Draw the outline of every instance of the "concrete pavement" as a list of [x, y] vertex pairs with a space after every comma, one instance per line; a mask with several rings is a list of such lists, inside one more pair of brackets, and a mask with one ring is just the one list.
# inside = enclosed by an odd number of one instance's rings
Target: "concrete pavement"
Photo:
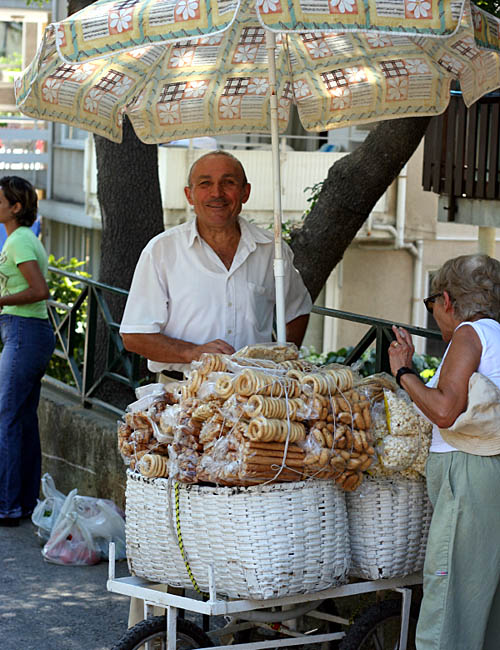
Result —
[[[23, 520], [18, 528], [0, 528], [0, 650], [109, 650], [126, 631], [128, 615], [128, 598], [107, 592], [106, 586], [108, 562], [88, 567], [61, 566], [45, 562], [41, 554], [41, 545], [35, 533], [36, 529], [30, 520]], [[120, 577], [128, 573], [126, 562], [116, 563], [116, 576]]]

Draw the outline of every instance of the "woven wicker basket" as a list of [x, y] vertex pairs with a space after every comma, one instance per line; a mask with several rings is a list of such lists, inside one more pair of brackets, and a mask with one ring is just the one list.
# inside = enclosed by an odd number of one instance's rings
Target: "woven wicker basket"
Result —
[[415, 480], [401, 479], [394, 480], [367, 479], [355, 492], [346, 494], [352, 557], [350, 575], [367, 579], [375, 579], [406, 576], [422, 569], [432, 509], [427, 493], [424, 480]]
[[180, 551], [175, 528], [179, 520], [182, 539], [191, 571], [200, 589], [208, 591], [208, 565], [213, 564], [217, 593], [237, 598], [266, 599], [301, 593], [310, 593], [346, 582], [350, 563], [347, 514], [344, 494], [332, 482], [319, 480], [263, 486], [234, 488], [181, 485], [179, 491], [178, 521], [175, 515], [175, 496], [166, 479], [150, 479], [128, 472], [126, 495], [126, 526], [128, 563], [131, 573], [153, 581], [188, 588], [193, 586]]

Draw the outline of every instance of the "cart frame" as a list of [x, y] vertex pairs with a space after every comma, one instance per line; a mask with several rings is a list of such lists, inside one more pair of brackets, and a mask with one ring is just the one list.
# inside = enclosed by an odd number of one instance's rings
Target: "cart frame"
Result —
[[[291, 621], [294, 617], [294, 606], [326, 600], [387, 590], [391, 590], [402, 593], [400, 642], [399, 649], [406, 650], [407, 646], [412, 592], [410, 587], [422, 583], [422, 576], [421, 572], [402, 577], [373, 580], [363, 580], [308, 594], [301, 594], [265, 600], [237, 599], [218, 598], [216, 593], [213, 567], [209, 566], [209, 596], [206, 601], [155, 590], [156, 584], [136, 576], [115, 578], [115, 553], [114, 544], [110, 544], [107, 591], [136, 598], [144, 602], [144, 617], [149, 618], [152, 614], [153, 608], [158, 607], [166, 610], [167, 616], [166, 628], [167, 650], [176, 650], [177, 632], [177, 616], [179, 608], [207, 616], [226, 616], [245, 619], [244, 614], [274, 607], [286, 607], [291, 609], [283, 612], [282, 621]], [[290, 635], [290, 638], [231, 645], [236, 650], [257, 650], [320, 643], [341, 639], [346, 635], [343, 631], [324, 634], [304, 634], [280, 625], [279, 631]], [[349, 621], [326, 613], [317, 611], [312, 607], [307, 615], [319, 619], [348, 625]], [[225, 636], [242, 629], [250, 627], [248, 623], [238, 624], [231, 624], [207, 636]], [[227, 650], [227, 645], [219, 645], [199, 650]]]

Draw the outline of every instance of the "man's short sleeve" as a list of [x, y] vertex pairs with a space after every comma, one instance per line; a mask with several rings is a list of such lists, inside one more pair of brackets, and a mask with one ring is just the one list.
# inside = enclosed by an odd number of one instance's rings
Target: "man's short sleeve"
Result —
[[[155, 260], [153, 248], [148, 245], [142, 252], [136, 267], [120, 328], [120, 333], [155, 333], [164, 332], [168, 318], [168, 290], [166, 274], [160, 267], [160, 262]], [[163, 259], [164, 264], [168, 263]]]
[[283, 254], [285, 266], [285, 319], [287, 324], [299, 316], [311, 313], [312, 303], [311, 297], [299, 273], [293, 263], [293, 252], [287, 244], [283, 242]]

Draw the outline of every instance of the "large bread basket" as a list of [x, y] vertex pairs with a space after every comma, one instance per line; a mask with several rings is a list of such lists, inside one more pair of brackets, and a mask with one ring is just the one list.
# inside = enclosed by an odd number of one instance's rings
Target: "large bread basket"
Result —
[[[345, 495], [333, 482], [317, 480], [248, 487], [214, 487], [178, 484], [178, 491], [165, 479], [149, 479], [129, 471], [127, 479], [126, 510], [127, 557], [131, 573], [153, 581], [186, 588], [194, 587], [187, 568], [202, 591], [208, 591], [209, 564], [213, 566], [217, 593], [237, 598], [265, 599], [317, 591], [346, 582], [350, 561], [350, 555]], [[185, 560], [179, 548], [179, 537], [185, 551]]]
[[350, 575], [367, 579], [400, 577], [422, 570], [432, 509], [427, 493], [424, 480], [392, 479], [373, 479], [367, 478], [357, 490], [346, 495], [348, 513], [352, 560]]

